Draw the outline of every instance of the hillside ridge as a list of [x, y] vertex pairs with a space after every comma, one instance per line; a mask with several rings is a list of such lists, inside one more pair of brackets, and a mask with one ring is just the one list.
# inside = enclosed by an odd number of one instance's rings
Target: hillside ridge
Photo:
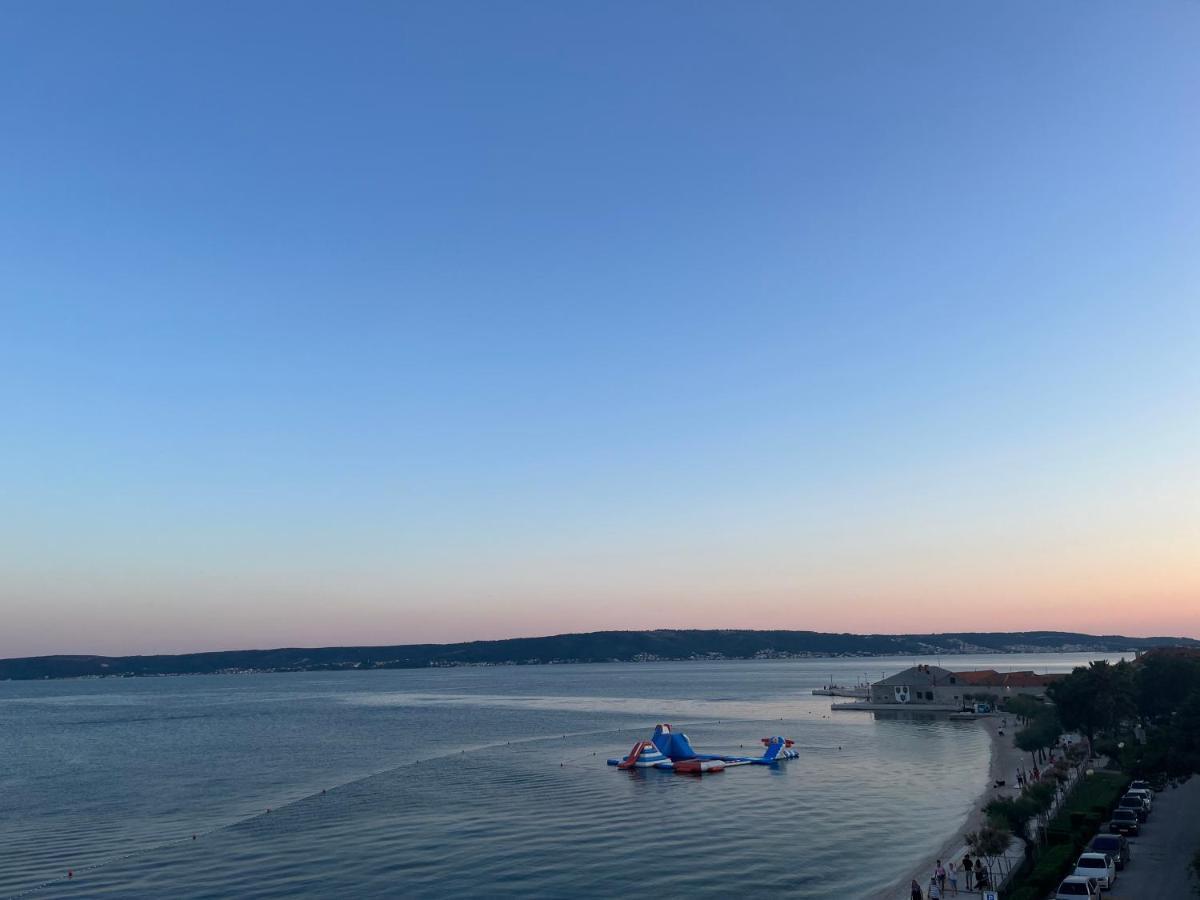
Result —
[[972, 653], [1068, 652], [1123, 652], [1168, 645], [1200, 647], [1200, 640], [1180, 637], [1134, 637], [1053, 631], [904, 634], [863, 634], [784, 630], [696, 629], [660, 629], [643, 631], [606, 631], [440, 644], [229, 650], [192, 653], [124, 656], [60, 655], [0, 659], [0, 680], [113, 676], [117, 677], [223, 673], [418, 668], [449, 666], [514, 665], [708, 659], [744, 659], [953, 655]]

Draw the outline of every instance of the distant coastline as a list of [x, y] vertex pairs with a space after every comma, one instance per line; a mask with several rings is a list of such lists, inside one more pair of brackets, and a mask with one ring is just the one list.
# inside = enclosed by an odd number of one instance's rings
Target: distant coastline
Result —
[[1130, 652], [1171, 645], [1200, 647], [1200, 641], [1182, 637], [1134, 637], [1049, 631], [876, 635], [773, 630], [652, 630], [644, 631], [610, 631], [460, 643], [349, 647], [289, 648], [133, 656], [61, 655], [0, 659], [0, 681], [92, 677], [136, 677], [197, 674], [327, 671], [475, 666], [542, 665], [617, 662], [879, 657], [884, 656], [947, 656], [988, 653]]

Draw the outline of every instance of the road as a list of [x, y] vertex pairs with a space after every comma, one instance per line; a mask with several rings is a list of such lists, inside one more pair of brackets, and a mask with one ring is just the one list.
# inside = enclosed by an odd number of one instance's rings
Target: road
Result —
[[1131, 862], [1119, 875], [1111, 892], [1104, 893], [1105, 900], [1168, 900], [1194, 898], [1195, 881], [1189, 877], [1188, 862], [1200, 846], [1200, 777], [1193, 777], [1179, 788], [1169, 788], [1155, 795], [1153, 810], [1139, 837], [1131, 840]]

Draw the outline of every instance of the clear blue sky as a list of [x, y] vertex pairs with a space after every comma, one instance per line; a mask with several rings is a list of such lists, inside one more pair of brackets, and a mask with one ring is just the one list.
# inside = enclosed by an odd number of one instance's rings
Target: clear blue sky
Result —
[[0, 45], [0, 605], [0, 655], [475, 638], [595, 628], [687, 625], [876, 630], [1061, 627], [1200, 634], [1200, 8], [1198, 3], [689, 3], [5, 3]]

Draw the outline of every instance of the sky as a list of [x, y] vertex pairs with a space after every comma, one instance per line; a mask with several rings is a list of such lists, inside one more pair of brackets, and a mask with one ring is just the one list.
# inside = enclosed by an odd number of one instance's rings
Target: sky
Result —
[[1046, 629], [1200, 637], [1200, 3], [640, 2], [9, 2], [0, 48], [0, 656], [467, 640], [614, 628], [731, 627], [873, 632]]

